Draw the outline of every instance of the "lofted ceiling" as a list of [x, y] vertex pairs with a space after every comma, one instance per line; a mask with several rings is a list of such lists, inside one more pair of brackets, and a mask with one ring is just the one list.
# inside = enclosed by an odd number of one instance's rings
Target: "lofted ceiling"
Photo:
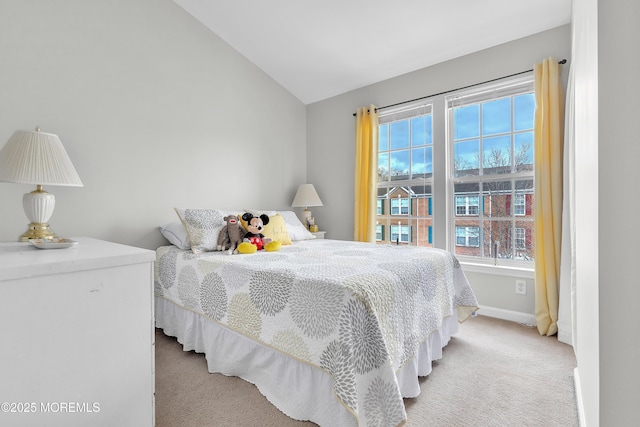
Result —
[[566, 24], [571, 22], [571, 0], [328, 0], [312, 2], [308, 0], [173, 0], [304, 103], [308, 104], [422, 68]]

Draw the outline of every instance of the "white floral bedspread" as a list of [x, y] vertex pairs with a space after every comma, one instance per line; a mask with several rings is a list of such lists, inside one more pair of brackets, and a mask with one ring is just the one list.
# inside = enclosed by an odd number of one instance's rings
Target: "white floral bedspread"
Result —
[[357, 417], [359, 426], [397, 426], [407, 418], [394, 372], [413, 358], [419, 346], [456, 310], [460, 322], [477, 310], [477, 301], [455, 256], [443, 250], [391, 245], [384, 245], [332, 240], [298, 241], [275, 252], [262, 251], [249, 255], [212, 252], [197, 255], [172, 246], [160, 247], [157, 252], [155, 294], [191, 310], [257, 341], [324, 370], [332, 376], [336, 396]]

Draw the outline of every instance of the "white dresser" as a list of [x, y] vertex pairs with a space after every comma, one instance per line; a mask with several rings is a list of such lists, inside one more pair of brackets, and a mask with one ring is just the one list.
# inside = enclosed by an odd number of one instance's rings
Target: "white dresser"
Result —
[[154, 374], [153, 267], [155, 256], [153, 251], [87, 238], [74, 238], [79, 245], [64, 249], [39, 249], [28, 243], [0, 243], [0, 426], [154, 426]]

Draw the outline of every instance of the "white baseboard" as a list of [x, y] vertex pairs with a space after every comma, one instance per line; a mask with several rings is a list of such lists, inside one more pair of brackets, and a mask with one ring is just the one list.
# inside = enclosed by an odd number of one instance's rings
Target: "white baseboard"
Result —
[[559, 326], [559, 328], [557, 336], [559, 341], [566, 344], [573, 346], [572, 338], [572, 334], [569, 330], [569, 332], [561, 330]]
[[574, 379], [576, 398], [578, 416], [579, 422], [579, 427], [583, 427], [587, 424], [585, 424], [584, 404], [582, 398], [581, 387], [580, 382], [579, 371], [577, 367], [574, 370]]
[[527, 313], [518, 312], [509, 310], [486, 306], [479, 306], [478, 314], [510, 321], [526, 325], [536, 325], [536, 320], [534, 315]]

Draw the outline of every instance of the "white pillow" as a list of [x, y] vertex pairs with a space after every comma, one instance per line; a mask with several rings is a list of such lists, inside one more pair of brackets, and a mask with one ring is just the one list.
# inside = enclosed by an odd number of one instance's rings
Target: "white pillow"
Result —
[[286, 227], [292, 241], [301, 240], [305, 240], [314, 239], [315, 237], [302, 223], [297, 216], [294, 211], [275, 211], [283, 217], [286, 224]]
[[191, 249], [191, 245], [187, 231], [183, 223], [179, 221], [176, 221], [160, 226], [160, 231], [163, 236], [172, 244], [181, 249], [187, 250]]

